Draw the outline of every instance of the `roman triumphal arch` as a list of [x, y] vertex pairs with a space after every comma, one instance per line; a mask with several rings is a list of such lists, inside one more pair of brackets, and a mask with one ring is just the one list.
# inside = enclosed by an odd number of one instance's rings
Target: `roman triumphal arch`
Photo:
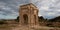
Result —
[[18, 22], [22, 25], [30, 25], [28, 24], [33, 25], [39, 24], [38, 23], [38, 10], [36, 6], [31, 3], [29, 4], [21, 5], [19, 9], [19, 15], [20, 19], [19, 17], [20, 22]]

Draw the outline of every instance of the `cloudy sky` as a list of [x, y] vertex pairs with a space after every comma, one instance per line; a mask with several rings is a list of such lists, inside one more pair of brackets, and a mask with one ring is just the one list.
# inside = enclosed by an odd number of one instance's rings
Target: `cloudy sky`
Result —
[[18, 13], [19, 9], [18, 9], [21, 4], [32, 3], [38, 7], [39, 11], [38, 17], [39, 16], [43, 16], [45, 18], [53, 18], [57, 16], [60, 16], [60, 0], [0, 0], [0, 19], [15, 19], [18, 15]]

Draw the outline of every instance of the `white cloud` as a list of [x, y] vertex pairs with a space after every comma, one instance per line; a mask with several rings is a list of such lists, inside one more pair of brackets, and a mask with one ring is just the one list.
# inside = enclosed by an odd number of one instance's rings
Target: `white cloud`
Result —
[[48, 15], [55, 15], [55, 13], [51, 12], [49, 12]]
[[46, 11], [50, 8], [47, 6], [41, 6], [40, 10], [44, 10]]
[[[53, 17], [58, 16], [60, 16], [60, 0], [43, 0], [39, 3], [36, 3], [39, 5], [37, 5], [39, 8], [39, 14], [40, 14], [46, 17], [47, 16], [53, 16]], [[52, 18], [52, 17], [51, 17], [51, 18]]]
[[60, 9], [54, 11], [58, 12], [56, 13], [60, 12]]
[[[14, 17], [17, 16], [18, 16], [18, 9], [19, 7], [18, 6], [22, 5], [20, 4], [30, 3], [31, 2], [35, 4], [39, 9], [39, 16], [49, 17], [53, 18], [50, 16], [55, 16], [53, 17], [58, 16], [60, 15], [60, 0], [0, 0], [0, 14], [1, 12], [0, 19], [2, 15], [5, 16], [6, 16], [6, 18], [10, 16], [14, 16]], [[7, 15], [8, 15], [8, 16], [7, 17]], [[11, 17], [11, 18], [12, 18], [12, 17]]]

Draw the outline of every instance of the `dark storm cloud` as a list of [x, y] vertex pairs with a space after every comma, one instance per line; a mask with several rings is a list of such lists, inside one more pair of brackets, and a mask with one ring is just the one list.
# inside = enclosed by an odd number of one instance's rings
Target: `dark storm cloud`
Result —
[[[27, 3], [29, 3], [29, 0], [0, 0], [0, 16], [2, 16], [3, 15], [4, 16], [5, 15], [8, 19], [7, 15], [10, 16], [16, 16], [14, 17], [18, 16], [18, 9], [20, 5], [20, 4], [24, 3], [22, 4]], [[1, 18], [2, 17], [0, 17], [0, 18]]]

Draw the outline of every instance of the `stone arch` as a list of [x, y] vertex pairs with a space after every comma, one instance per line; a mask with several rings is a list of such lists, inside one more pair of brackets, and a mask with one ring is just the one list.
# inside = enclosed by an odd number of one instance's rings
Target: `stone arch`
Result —
[[20, 22], [18, 22], [22, 25], [27, 25], [25, 24], [29, 25], [33, 25], [34, 24], [35, 25], [36, 24], [37, 26], [38, 22], [38, 8], [34, 6], [36, 5], [31, 4], [27, 4], [25, 5], [21, 5], [19, 9], [19, 15], [20, 19], [19, 17]]
[[23, 15], [24, 23], [24, 24], [28, 24], [28, 15], [26, 14]]

